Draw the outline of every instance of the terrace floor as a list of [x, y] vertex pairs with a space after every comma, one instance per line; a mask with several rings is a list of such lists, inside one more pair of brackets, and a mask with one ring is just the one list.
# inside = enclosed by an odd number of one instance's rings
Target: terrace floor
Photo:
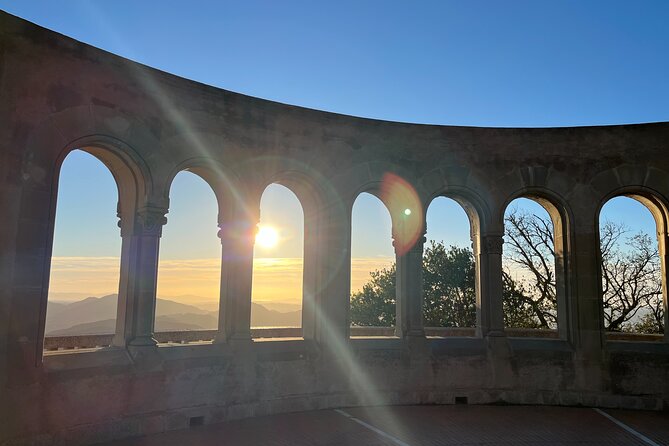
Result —
[[164, 433], [106, 444], [110, 446], [223, 446], [227, 445], [244, 446], [281, 446], [388, 445], [392, 446], [451, 445], [669, 445], [669, 411], [658, 412], [534, 406], [493, 406], [454, 405], [450, 406], [408, 406], [351, 408], [283, 414], [246, 419]]

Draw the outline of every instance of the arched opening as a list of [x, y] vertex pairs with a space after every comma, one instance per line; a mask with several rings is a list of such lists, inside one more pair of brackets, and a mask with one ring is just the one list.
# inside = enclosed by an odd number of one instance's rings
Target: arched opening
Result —
[[[472, 231], [469, 218], [463, 207], [453, 199], [441, 196], [434, 199], [427, 208], [426, 219], [427, 230], [423, 258], [423, 318], [428, 335], [438, 333], [431, 333], [429, 328], [442, 327], [450, 327], [471, 328], [476, 326], [476, 275], [475, 256], [472, 249], [471, 236]], [[473, 335], [473, 329], [470, 333], [461, 333]]]
[[510, 336], [566, 337], [567, 324], [566, 319], [567, 306], [566, 301], [566, 238], [563, 217], [554, 204], [550, 201], [541, 197], [522, 197], [514, 200], [507, 206], [504, 216], [504, 238], [502, 262], [503, 268], [503, 296], [504, 324]]
[[[83, 335], [114, 335], [116, 328], [120, 270], [121, 240], [118, 223], [119, 203], [119, 188], [109, 168], [95, 156], [83, 150], [72, 150], [62, 164], [59, 175], [46, 317], [45, 338]], [[45, 342], [45, 349], [56, 349], [62, 346]], [[107, 345], [111, 343], [111, 336], [108, 340], [99, 342]]]
[[666, 284], [664, 279], [666, 268], [664, 257], [661, 253], [667, 248], [661, 244], [666, 243], [666, 213], [664, 207], [658, 200], [642, 195], [616, 196], [606, 202], [600, 212], [599, 218], [602, 301], [605, 330], [611, 332], [623, 332], [632, 334], [655, 335], [664, 334], [666, 327]]
[[[395, 256], [392, 237], [392, 220], [388, 209], [380, 199], [369, 193], [361, 193], [356, 199], [352, 208], [351, 225], [351, 291], [350, 308], [351, 336], [384, 335], [393, 337], [396, 317], [396, 277]], [[364, 329], [361, 327], [378, 327]]]
[[290, 189], [274, 182], [266, 188], [260, 200], [260, 216], [254, 248], [251, 319], [252, 337], [302, 337], [303, 275], [304, 245], [304, 211], [298, 198]]
[[217, 330], [218, 324], [220, 289], [221, 244], [217, 236], [218, 208], [216, 197], [211, 187], [198, 175], [188, 171], [181, 171], [175, 176], [170, 189], [170, 204], [167, 223], [164, 227], [160, 244], [154, 332], [164, 332], [200, 330]]

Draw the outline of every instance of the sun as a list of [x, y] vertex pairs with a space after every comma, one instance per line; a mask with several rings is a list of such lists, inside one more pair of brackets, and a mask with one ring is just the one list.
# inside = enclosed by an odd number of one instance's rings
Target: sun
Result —
[[255, 239], [257, 244], [264, 248], [271, 248], [276, 246], [279, 240], [279, 236], [277, 230], [269, 226], [260, 226]]

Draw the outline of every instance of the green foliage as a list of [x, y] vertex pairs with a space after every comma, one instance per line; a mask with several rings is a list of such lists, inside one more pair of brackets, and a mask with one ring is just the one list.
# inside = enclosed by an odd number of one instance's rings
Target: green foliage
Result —
[[[423, 304], [424, 325], [428, 327], [476, 327], [475, 261], [471, 249], [452, 246], [446, 248], [443, 243], [432, 241], [425, 251], [423, 257]], [[395, 264], [389, 268], [371, 272], [371, 280], [363, 286], [362, 290], [353, 294], [351, 300], [351, 321], [353, 325], [366, 326], [393, 326], [395, 322]], [[531, 306], [526, 303], [531, 300], [527, 290], [505, 273], [503, 283], [503, 292], [506, 323], [510, 326], [530, 328], [540, 328], [541, 324]]]
[[[452, 246], [446, 249], [443, 243], [432, 242], [426, 249], [423, 258], [424, 319], [426, 326], [474, 327], [476, 323], [475, 273], [474, 259], [471, 250]], [[372, 272], [370, 281], [364, 285], [362, 290], [353, 294], [351, 298], [351, 324], [361, 326], [393, 326], [395, 322], [395, 264], [388, 268]]]
[[391, 267], [371, 272], [371, 280], [363, 286], [362, 290], [351, 295], [351, 321], [352, 325], [365, 326], [394, 326], [396, 310], [395, 307], [396, 283], [395, 285], [396, 272], [395, 263]]
[[423, 291], [424, 301], [423, 310], [425, 327], [472, 327], [476, 325], [475, 266], [472, 251], [468, 249], [450, 246], [447, 250], [443, 243], [432, 242], [425, 252], [423, 258]]
[[[602, 227], [603, 302], [606, 330], [643, 333], [664, 333], [664, 308], [662, 298], [661, 271], [657, 246], [647, 234], [642, 233], [626, 238], [622, 235], [627, 231], [623, 225], [608, 223]], [[505, 261], [512, 266], [516, 279], [512, 276], [508, 266], [503, 273], [503, 303], [505, 326], [523, 328], [557, 328], [557, 302], [554, 246], [551, 221], [532, 214], [513, 212], [506, 217], [506, 246], [504, 254]], [[475, 261], [471, 250], [432, 241], [423, 253], [423, 313], [425, 327], [471, 327], [476, 326]], [[354, 326], [395, 326], [396, 268], [394, 264], [390, 267], [372, 272], [370, 281], [364, 285], [362, 290], [351, 295], [351, 321]], [[624, 240], [627, 248], [622, 250], [620, 242]]]

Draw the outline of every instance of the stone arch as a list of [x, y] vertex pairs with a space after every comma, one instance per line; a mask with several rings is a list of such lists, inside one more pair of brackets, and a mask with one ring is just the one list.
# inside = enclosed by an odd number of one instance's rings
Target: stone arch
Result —
[[489, 230], [490, 224], [490, 211], [487, 202], [475, 191], [465, 186], [440, 184], [440, 186], [434, 187], [426, 193], [427, 198], [424, 207], [425, 211], [424, 220], [426, 219], [428, 209], [433, 200], [439, 197], [444, 197], [452, 199], [460, 205], [465, 212], [469, 221], [470, 231], [470, 236], [475, 263], [475, 283], [477, 332], [480, 334], [483, 317], [483, 311], [484, 303], [483, 294], [486, 280], [483, 276], [481, 257], [483, 254], [482, 241], [481, 236]]
[[118, 187], [119, 203], [118, 211], [122, 229], [128, 229], [132, 227], [136, 209], [146, 204], [142, 201], [149, 196], [152, 186], [152, 179], [148, 167], [132, 148], [121, 141], [108, 137], [87, 137], [71, 142], [59, 155], [55, 164], [55, 173], [53, 190], [56, 195], [58, 178], [62, 164], [69, 153], [73, 150], [77, 149], [87, 152], [103, 163], [109, 170], [113, 176]]
[[[272, 261], [264, 266], [260, 262], [263, 250], [268, 248], [258, 243], [259, 239], [254, 243], [253, 275], [251, 322], [253, 326], [259, 297], [271, 295], [281, 289], [281, 303], [291, 303], [289, 297], [297, 297], [299, 301], [299, 308], [302, 313], [299, 322], [295, 318], [285, 319], [280, 325], [268, 325], [262, 322], [263, 326], [288, 328], [286, 332], [280, 332], [276, 337], [288, 336], [292, 337], [299, 336], [304, 337], [303, 326], [311, 324], [309, 312], [304, 311], [305, 307], [311, 308], [310, 303], [314, 298], [315, 271], [310, 263], [315, 263], [318, 259], [309, 257], [316, 253], [311, 249], [307, 242], [309, 231], [307, 227], [307, 213], [304, 203], [305, 199], [311, 199], [304, 194], [309, 192], [308, 187], [301, 186], [301, 181], [286, 171], [274, 176], [272, 181], [263, 188], [251, 213], [257, 214], [259, 235], [267, 226], [282, 235], [278, 237], [280, 249], [284, 250], [280, 264]], [[264, 204], [270, 206], [261, 208], [267, 192], [285, 194], [288, 200], [281, 209], [274, 209], [273, 216], [268, 218], [272, 206], [270, 201], [265, 201]], [[282, 279], [277, 282], [276, 274], [272, 274], [272, 278], [263, 280], [262, 268], [278, 268], [283, 271]], [[281, 242], [288, 232], [288, 237], [298, 235], [298, 239], [293, 238], [294, 243], [288, 243], [282, 247]], [[293, 290], [297, 295], [284, 293], [288, 289]], [[300, 260], [296, 262], [293, 260], [288, 263], [286, 257]], [[273, 257], [272, 248], [268, 249], [269, 257]], [[296, 186], [301, 194], [294, 192]], [[301, 249], [296, 253], [295, 245]], [[266, 321], [275, 324], [276, 320]], [[316, 212], [311, 209], [312, 215]], [[292, 214], [287, 210], [292, 209]], [[271, 306], [266, 308], [272, 310]]]
[[[47, 241], [45, 249], [43, 283], [40, 303], [36, 358], [41, 358], [46, 320], [46, 314], [55, 222], [55, 216], [58, 193], [58, 184], [61, 167], [67, 155], [76, 149], [89, 153], [101, 162], [112, 174], [118, 190], [117, 212], [122, 239], [133, 232], [138, 209], [146, 204], [144, 200], [152, 184], [149, 169], [135, 150], [121, 140], [104, 135], [95, 135], [75, 139], [63, 146], [51, 162], [50, 175], [49, 212], [47, 222]], [[121, 249], [119, 292], [116, 323], [115, 342], [119, 344], [125, 330], [123, 314], [129, 290], [130, 260], [129, 244], [122, 242]]]
[[168, 175], [165, 178], [162, 191], [160, 194], [164, 202], [169, 204], [169, 195], [174, 178], [182, 171], [188, 171], [200, 177], [211, 189], [216, 197], [218, 208], [218, 223], [222, 223], [225, 220], [232, 218], [232, 211], [236, 206], [243, 205], [246, 199], [245, 192], [242, 187], [237, 176], [232, 171], [217, 160], [206, 158], [191, 158], [180, 163], [172, 168]]
[[598, 218], [604, 205], [611, 199], [616, 197], [623, 196], [631, 198], [643, 204], [651, 213], [655, 221], [658, 233], [667, 233], [669, 230], [669, 201], [660, 192], [645, 186], [623, 186], [610, 191], [602, 197], [598, 205], [596, 216]]
[[436, 197], [444, 197], [452, 199], [458, 203], [466, 213], [470, 223], [472, 242], [475, 243], [477, 238], [481, 232], [488, 229], [490, 218], [490, 213], [488, 205], [482, 197], [473, 190], [462, 186], [443, 186], [430, 191], [427, 195], [424, 206], [425, 211]]
[[[383, 293], [377, 307], [379, 319], [375, 318], [373, 314], [359, 310], [365, 310], [365, 300], [356, 301], [361, 305], [356, 306], [353, 297], [355, 292], [360, 291], [362, 286], [370, 280], [369, 274], [374, 271], [389, 266], [385, 261], [389, 257], [395, 265], [395, 277], [392, 281], [397, 282], [397, 267], [398, 253], [396, 241], [396, 225], [392, 213], [387, 204], [382, 198], [377, 188], [369, 188], [358, 193], [349, 210], [347, 221], [347, 226], [349, 237], [347, 248], [347, 264], [348, 268], [346, 310], [348, 315], [347, 319], [349, 327], [364, 327], [371, 326], [371, 328], [355, 328], [350, 331], [350, 336], [361, 336], [360, 330], [381, 330], [378, 335], [388, 336], [393, 330], [397, 330], [400, 312], [397, 291], [391, 295]], [[381, 257], [385, 260], [380, 263], [371, 259]], [[380, 322], [382, 314], [384, 322]]]
[[409, 170], [397, 164], [385, 160], [383, 161], [369, 161], [360, 163], [340, 173], [333, 177], [331, 183], [340, 197], [349, 214], [354, 202], [361, 192], [366, 192], [376, 196], [383, 202], [392, 214], [389, 204], [382, 198], [380, 193], [382, 184], [384, 179], [384, 175], [389, 174], [395, 175], [403, 179], [413, 187], [419, 197], [422, 198], [424, 194], [419, 181], [417, 181], [414, 174]]
[[[419, 244], [422, 249], [425, 224], [424, 194], [412, 173], [399, 165], [385, 161], [373, 161], [359, 164], [337, 177], [337, 182], [346, 211], [347, 229], [347, 250], [345, 270], [346, 270], [347, 319], [350, 323], [352, 268], [352, 217], [353, 207], [361, 193], [369, 193], [381, 202], [390, 217], [392, 242], [398, 275], [414, 277], [414, 272], [409, 273], [410, 268], [406, 262], [407, 254]], [[396, 288], [395, 309], [396, 322], [394, 328], [394, 336], [403, 337], [407, 336], [410, 330], [418, 330], [422, 332], [422, 328], [418, 328], [420, 314], [416, 314], [417, 302], [423, 301], [412, 291], [408, 292], [405, 288], [407, 284], [404, 279]], [[406, 202], [410, 203], [412, 223], [406, 225], [404, 212]], [[393, 198], [392, 188], [387, 186], [394, 183], [399, 185], [399, 200]], [[413, 308], [409, 302], [408, 293], [412, 294]], [[411, 335], [416, 335], [417, 331], [412, 331]]]
[[[476, 320], [480, 321], [480, 317], [479, 312], [481, 307], [480, 290], [478, 277], [480, 273], [479, 262], [476, 261], [479, 248], [479, 239], [481, 224], [480, 210], [483, 206], [481, 202], [465, 188], [451, 187], [449, 188], [442, 188], [429, 194], [429, 201], [425, 202], [424, 209], [425, 233], [427, 236], [429, 228], [428, 215], [430, 209], [437, 199], [442, 198], [452, 200], [465, 214], [468, 224], [470, 245], [472, 250], [472, 255], [474, 262], [474, 281], [473, 285], [474, 297], [476, 304], [476, 309], [473, 313]], [[462, 317], [455, 327], [475, 327], [476, 322], [472, 321], [463, 325], [463, 321], [467, 317]], [[426, 303], [428, 299], [424, 294], [423, 303], [423, 312], [427, 311]], [[430, 328], [443, 326], [431, 324], [426, 320], [425, 325]], [[429, 242], [428, 237], [424, 241]], [[424, 287], [424, 293], [428, 291]], [[472, 202], [477, 202], [476, 206]], [[445, 249], [449, 249], [448, 245]], [[464, 316], [461, 312], [460, 316]]]
[[[661, 272], [662, 288], [662, 298], [664, 310], [664, 341], [669, 343], [669, 309], [668, 286], [669, 260], [667, 254], [669, 247], [669, 200], [658, 191], [645, 186], [624, 186], [613, 189], [603, 196], [598, 205], [595, 215], [596, 221], [595, 223], [599, 233], [600, 227], [599, 220], [603, 207], [612, 199], [618, 197], [625, 197], [633, 199], [643, 205], [651, 214], [655, 222]], [[599, 276], [598, 285], [598, 294], [600, 305], [600, 317], [603, 321], [603, 306], [602, 271], [601, 242], [600, 237], [597, 237], [599, 255], [597, 259]]]
[[326, 259], [321, 257], [321, 248], [324, 242], [322, 234], [327, 228], [328, 221], [324, 210], [329, 207], [338, 205], [337, 196], [329, 181], [313, 170], [305, 171], [304, 166], [294, 165], [287, 169], [279, 171], [273, 174], [263, 191], [271, 184], [278, 184], [284, 186], [296, 196], [301, 206], [303, 213], [303, 264], [302, 287], [302, 334], [305, 339], [313, 339], [317, 337], [318, 319], [323, 316], [318, 313], [320, 297], [323, 291], [328, 285], [329, 279], [322, 273], [328, 262], [340, 267], [344, 261], [343, 257]]
[[557, 317], [558, 337], [565, 340], [572, 339], [572, 332], [576, 324], [573, 313], [575, 293], [572, 287], [573, 280], [572, 239], [572, 225], [573, 219], [572, 212], [566, 199], [553, 191], [542, 187], [523, 187], [510, 194], [504, 201], [497, 214], [497, 223], [504, 227], [505, 212], [510, 204], [518, 198], [525, 198], [533, 201], [540, 205], [548, 214], [553, 227], [554, 254], [556, 282]]
[[[216, 310], [206, 317], [197, 322], [189, 318], [182, 318], [180, 322], [189, 323], [193, 322], [202, 329], [213, 330], [218, 326], [217, 319], [221, 312], [221, 276], [222, 248], [219, 234], [224, 206], [230, 202], [225, 195], [225, 188], [220, 187], [212, 176], [213, 166], [199, 166], [187, 165], [175, 175], [170, 177], [169, 195], [163, 199], [167, 206], [167, 218], [161, 234], [156, 285], [156, 299], [154, 319], [155, 332], [185, 331], [182, 325], [172, 326], [175, 316], [171, 316], [169, 301], [193, 305], [201, 309]], [[201, 298], [184, 300], [180, 295], [189, 294]]]

